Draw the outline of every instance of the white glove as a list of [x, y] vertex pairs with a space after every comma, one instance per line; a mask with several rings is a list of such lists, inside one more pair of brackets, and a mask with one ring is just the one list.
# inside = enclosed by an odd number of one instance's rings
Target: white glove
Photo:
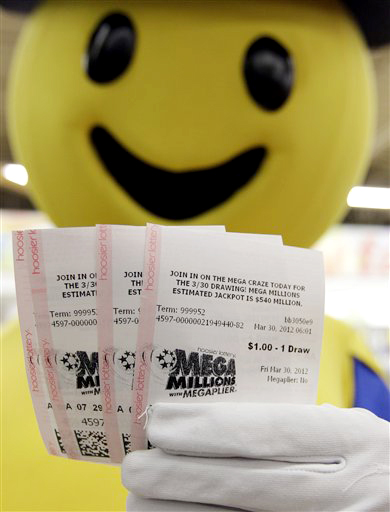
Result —
[[[342, 409], [327, 405], [321, 406], [285, 404], [215, 403], [211, 404], [155, 404], [149, 412], [147, 436], [156, 449], [134, 452], [125, 458], [122, 467], [122, 479], [126, 488], [141, 497], [218, 505], [249, 511], [274, 511], [283, 512], [380, 511], [389, 512], [389, 423], [362, 409]], [[170, 510], [198, 510], [179, 502], [179, 508]]]

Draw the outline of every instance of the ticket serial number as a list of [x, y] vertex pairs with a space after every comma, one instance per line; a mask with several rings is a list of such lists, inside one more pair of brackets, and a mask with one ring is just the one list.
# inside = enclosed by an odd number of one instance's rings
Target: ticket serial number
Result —
[[156, 317], [156, 321], [162, 323], [171, 323], [191, 325], [218, 327], [233, 328], [240, 329], [244, 329], [244, 322], [238, 321], [227, 320], [217, 319], [211, 319], [195, 317], [180, 316], [170, 315], [159, 315]]
[[82, 319], [78, 319], [66, 320], [68, 319], [60, 320], [55, 320], [51, 322], [51, 326], [55, 328], [77, 327], [96, 326], [97, 324], [97, 319], [89, 319], [86, 318]]

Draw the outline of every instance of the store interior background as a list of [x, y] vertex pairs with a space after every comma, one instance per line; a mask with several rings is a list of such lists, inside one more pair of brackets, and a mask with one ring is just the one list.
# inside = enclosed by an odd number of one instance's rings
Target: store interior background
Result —
[[[377, 130], [373, 151], [373, 160], [363, 186], [387, 188], [387, 201], [381, 208], [371, 208], [351, 207], [340, 225], [334, 227], [314, 246], [324, 253], [326, 276], [326, 290], [325, 309], [326, 313], [347, 322], [363, 331], [390, 380], [390, 291], [389, 270], [390, 172], [390, 45], [372, 53], [376, 76], [379, 102]], [[28, 185], [19, 185], [6, 178], [6, 165], [14, 162], [7, 138], [6, 121], [6, 88], [9, 67], [17, 38], [26, 16], [0, 11], [0, 100], [0, 140], [1, 260], [1, 321], [3, 326], [17, 316], [12, 261], [11, 231], [17, 229], [48, 227], [52, 225], [44, 214], [36, 210], [28, 198]]]

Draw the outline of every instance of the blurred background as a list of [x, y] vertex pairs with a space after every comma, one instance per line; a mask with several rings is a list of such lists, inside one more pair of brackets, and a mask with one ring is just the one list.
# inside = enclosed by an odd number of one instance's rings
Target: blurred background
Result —
[[[362, 188], [354, 188], [348, 197], [349, 210], [342, 223], [332, 228], [315, 246], [324, 253], [326, 272], [326, 313], [343, 320], [363, 330], [388, 375], [390, 375], [389, 366], [390, 291], [389, 272], [390, 166], [390, 45], [373, 52], [379, 102], [376, 139], [374, 144], [372, 164]], [[6, 118], [6, 89], [8, 72], [17, 38], [25, 20], [25, 15], [6, 12], [0, 10], [0, 100], [0, 155], [1, 271], [1, 320], [3, 324], [16, 315], [16, 306], [12, 262], [11, 231], [17, 229], [37, 228], [52, 226], [49, 220], [42, 212], [36, 211], [28, 196], [28, 171], [14, 161], [7, 137]]]

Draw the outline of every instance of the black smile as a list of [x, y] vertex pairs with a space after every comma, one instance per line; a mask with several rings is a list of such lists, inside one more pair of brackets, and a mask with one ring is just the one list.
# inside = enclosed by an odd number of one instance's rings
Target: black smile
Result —
[[181, 172], [173, 172], [155, 167], [142, 161], [123, 148], [106, 129], [96, 125], [91, 131], [91, 140], [96, 151], [106, 168], [121, 187], [125, 189], [128, 194], [145, 209], [160, 217], [172, 220], [182, 220], [197, 216], [224, 202], [253, 178], [258, 171], [267, 151], [262, 147], [257, 147], [244, 152], [221, 165], [204, 169]]

